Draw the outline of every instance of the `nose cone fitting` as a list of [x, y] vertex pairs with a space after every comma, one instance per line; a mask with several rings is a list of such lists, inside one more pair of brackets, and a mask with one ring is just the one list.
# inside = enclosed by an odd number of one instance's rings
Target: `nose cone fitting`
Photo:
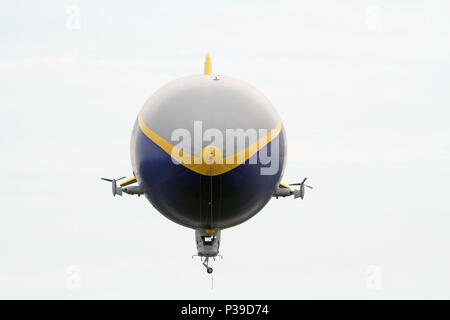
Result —
[[201, 153], [202, 155], [203, 163], [204, 163], [208, 165], [213, 166], [216, 164], [223, 164], [223, 158], [222, 151], [217, 147], [213, 145], [209, 145], [204, 148], [203, 148]]
[[217, 173], [223, 170], [222, 166], [224, 161], [223, 158], [222, 152], [218, 147], [211, 145], [209, 145], [202, 149], [201, 156], [203, 164], [207, 166], [208, 170], [205, 171], [211, 176], [215, 175], [219, 174]]

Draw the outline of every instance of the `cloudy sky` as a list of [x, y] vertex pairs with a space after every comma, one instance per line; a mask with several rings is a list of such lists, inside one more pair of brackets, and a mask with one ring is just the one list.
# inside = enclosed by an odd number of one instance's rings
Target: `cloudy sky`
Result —
[[[199, 298], [248, 299], [351, 298], [450, 298], [450, 206], [449, 195], [450, 165], [450, 6], [448, 1], [124, 1], [14, 1], [0, 3], [0, 122], [2, 154], [0, 158], [0, 298]], [[221, 251], [225, 259], [216, 262], [213, 280], [191, 255], [196, 252], [193, 231], [174, 224], [158, 213], [143, 197], [112, 198], [109, 185], [99, 180], [100, 176], [115, 177], [131, 174], [129, 143], [133, 122], [144, 101], [163, 84], [178, 77], [202, 73], [205, 53], [212, 55], [213, 72], [241, 78], [259, 88], [275, 105], [285, 125], [288, 139], [288, 158], [284, 182], [296, 182], [306, 176], [315, 189], [307, 193], [304, 201], [287, 198], [271, 201], [256, 217], [237, 227], [223, 231]]]

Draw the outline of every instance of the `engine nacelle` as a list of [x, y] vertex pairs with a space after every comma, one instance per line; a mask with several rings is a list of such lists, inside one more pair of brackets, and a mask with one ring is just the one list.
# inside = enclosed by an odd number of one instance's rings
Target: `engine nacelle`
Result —
[[139, 186], [128, 186], [130, 187], [125, 187], [121, 188], [123, 192], [129, 194], [133, 195], [135, 194], [140, 195], [144, 193], [141, 187]]
[[282, 188], [278, 187], [277, 188], [273, 195], [275, 197], [286, 197], [290, 196], [294, 194], [294, 190], [286, 188]]

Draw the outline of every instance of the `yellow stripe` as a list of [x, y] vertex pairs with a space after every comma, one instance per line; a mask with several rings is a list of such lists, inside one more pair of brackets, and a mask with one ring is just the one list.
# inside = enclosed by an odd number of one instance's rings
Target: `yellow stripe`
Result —
[[128, 179], [122, 181], [120, 184], [120, 186], [126, 186], [130, 184], [135, 183], [137, 181], [135, 177], [133, 176], [129, 178], [126, 178]]
[[[176, 161], [191, 170], [200, 174], [210, 176], [220, 175], [233, 169], [244, 163], [272, 140], [277, 137], [281, 130], [281, 121], [279, 120], [275, 128], [271, 130], [268, 134], [246, 148], [237, 153], [224, 158], [218, 148], [213, 146], [208, 146], [203, 149], [200, 157], [197, 157], [181, 150], [174, 146], [149, 128], [144, 122], [142, 117], [142, 113], [139, 113], [138, 118], [139, 126], [142, 132]], [[204, 161], [203, 157], [203, 153], [209, 151], [210, 156], [214, 157], [214, 164], [209, 161]]]
[[282, 182], [280, 183], [279, 184], [280, 187], [290, 189], [290, 186], [289, 185]]
[[211, 75], [211, 61], [210, 56], [208, 53], [206, 56], [204, 70], [204, 74], [207, 75]]

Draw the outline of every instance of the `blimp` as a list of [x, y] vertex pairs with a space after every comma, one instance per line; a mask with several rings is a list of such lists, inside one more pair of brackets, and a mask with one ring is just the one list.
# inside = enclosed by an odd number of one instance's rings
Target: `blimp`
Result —
[[278, 113], [270, 101], [256, 88], [244, 81], [228, 76], [212, 73], [210, 54], [206, 54], [203, 74], [187, 76], [169, 82], [156, 91], [144, 104], [137, 116], [132, 128], [130, 148], [132, 175], [115, 179], [100, 178], [111, 183], [113, 196], [131, 195], [144, 196], [158, 212], [175, 223], [195, 230], [197, 253], [209, 274], [213, 272], [210, 261], [221, 255], [219, 253], [222, 231], [245, 222], [261, 211], [272, 198], [287, 197], [304, 198], [305, 188], [313, 188], [305, 184], [306, 177], [301, 182], [288, 184], [281, 181], [287, 160], [287, 139], [285, 129]]

